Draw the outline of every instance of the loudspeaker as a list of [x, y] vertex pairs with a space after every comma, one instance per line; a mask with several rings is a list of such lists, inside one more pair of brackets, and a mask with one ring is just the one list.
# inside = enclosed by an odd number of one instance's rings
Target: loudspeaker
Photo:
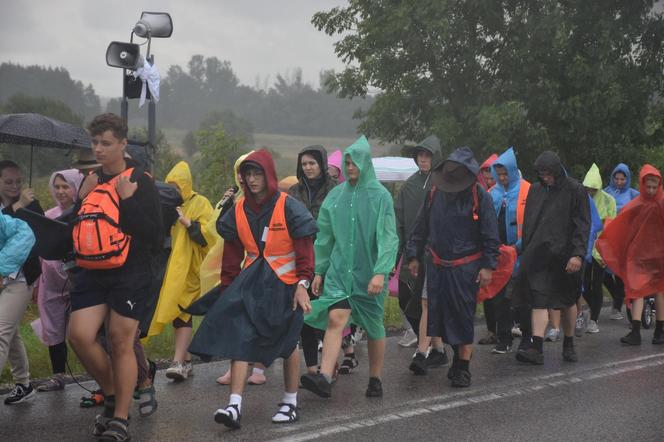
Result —
[[133, 31], [135, 35], [144, 38], [167, 38], [171, 36], [173, 31], [173, 23], [170, 14], [159, 12], [147, 12], [143, 11], [140, 19], [136, 24]]
[[138, 44], [113, 41], [108, 46], [106, 54], [106, 61], [109, 66], [134, 70], [141, 66], [143, 62], [140, 56], [140, 48]]

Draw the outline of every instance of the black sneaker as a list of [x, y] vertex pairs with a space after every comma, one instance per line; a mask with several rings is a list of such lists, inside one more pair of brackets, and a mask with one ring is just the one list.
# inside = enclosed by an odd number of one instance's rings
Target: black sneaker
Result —
[[516, 359], [521, 362], [528, 363], [536, 365], [544, 365], [544, 359], [543, 354], [534, 348], [531, 347], [526, 350], [520, 348], [517, 352]]
[[661, 333], [659, 334], [655, 332], [654, 336], [653, 334], [652, 344], [655, 345], [660, 345], [664, 344], [664, 333]]
[[563, 360], [567, 362], [578, 362], [578, 356], [573, 346], [566, 346], [568, 347], [563, 346]]
[[10, 393], [8, 397], [4, 401], [5, 405], [13, 405], [18, 404], [27, 400], [35, 395], [35, 390], [29, 382], [28, 385], [16, 384], [14, 388]]
[[241, 415], [238, 406], [234, 404], [230, 404], [225, 408], [216, 410], [214, 415], [214, 419], [216, 423], [222, 424], [229, 428], [234, 429], [241, 429]]
[[435, 368], [444, 367], [450, 364], [447, 355], [445, 351], [441, 352], [433, 348], [429, 352], [429, 353], [426, 359], [426, 365], [430, 368]]
[[448, 380], [451, 380], [455, 377], [456, 373], [459, 369], [454, 365], [452, 365], [449, 369], [447, 375]]
[[370, 377], [368, 386], [365, 394], [367, 398], [368, 397], [382, 397], [383, 395], [382, 383], [380, 379], [374, 377]]
[[471, 383], [471, 375], [468, 370], [460, 369], [456, 369], [452, 377], [451, 382], [451, 386], [457, 388], [465, 388], [470, 387]]
[[510, 353], [512, 350], [512, 346], [508, 344], [498, 344], [492, 349], [492, 353], [497, 354], [503, 354]]
[[353, 369], [357, 368], [359, 366], [359, 362], [354, 353], [345, 356], [343, 361], [338, 370], [338, 374], [346, 375], [351, 373]]
[[532, 341], [532, 337], [530, 336], [525, 336], [524, 334], [520, 340], [519, 347], [518, 345], [518, 350], [527, 350], [531, 347]]
[[323, 374], [317, 373], [319, 374], [306, 374], [300, 377], [300, 381], [303, 388], [321, 397], [326, 398], [331, 397], [331, 383], [327, 381], [327, 380]]
[[428, 368], [427, 360], [426, 356], [422, 353], [418, 351], [414, 355], [410, 364], [409, 369], [416, 375], [426, 375]]
[[633, 330], [625, 336], [620, 339], [620, 342], [624, 344], [636, 346], [641, 344], [641, 337], [640, 332], [638, 329], [636, 332]]
[[488, 333], [486, 336], [478, 340], [478, 344], [481, 345], [494, 345], [497, 343], [497, 339], [496, 335], [492, 333]]

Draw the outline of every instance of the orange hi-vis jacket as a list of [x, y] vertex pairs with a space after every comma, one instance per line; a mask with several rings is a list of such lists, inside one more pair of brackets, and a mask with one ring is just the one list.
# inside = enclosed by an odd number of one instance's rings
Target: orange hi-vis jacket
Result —
[[[296, 256], [293, 241], [290, 235], [286, 224], [285, 205], [287, 197], [286, 193], [281, 193], [275, 205], [273, 213], [268, 226], [263, 234], [262, 238], [265, 242], [265, 247], [263, 253], [264, 258], [280, 280], [288, 285], [295, 284], [298, 280], [296, 272]], [[242, 268], [247, 268], [260, 256], [259, 248], [252, 233], [244, 209], [245, 198], [241, 197], [235, 205], [235, 212], [238, 235], [247, 253]]]

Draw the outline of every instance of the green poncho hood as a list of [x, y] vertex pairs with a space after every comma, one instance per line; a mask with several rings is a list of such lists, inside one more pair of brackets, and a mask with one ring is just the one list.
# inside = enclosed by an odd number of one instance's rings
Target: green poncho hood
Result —
[[371, 149], [367, 139], [364, 135], [363, 135], [344, 151], [342, 163], [342, 172], [346, 180], [344, 185], [350, 185], [348, 182], [348, 175], [346, 171], [345, 162], [348, 155], [354, 163], [360, 171], [360, 176], [356, 185], [359, 188], [364, 188], [375, 183], [381, 185], [377, 180], [371, 157]]

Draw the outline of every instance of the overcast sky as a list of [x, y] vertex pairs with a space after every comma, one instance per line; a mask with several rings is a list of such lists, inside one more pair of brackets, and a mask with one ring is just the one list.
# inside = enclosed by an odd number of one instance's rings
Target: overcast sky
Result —
[[297, 67], [302, 67], [304, 80], [317, 86], [320, 69], [342, 69], [342, 64], [335, 56], [332, 45], [335, 40], [318, 31], [309, 23], [315, 12], [347, 3], [343, 0], [164, 0], [159, 1], [143, 0], [0, 0], [0, 62], [9, 61], [26, 65], [64, 66], [73, 78], [93, 85], [97, 93], [103, 97], [112, 97], [120, 94], [121, 83], [119, 69], [108, 67], [105, 62], [106, 49], [110, 41], [128, 41], [131, 29], [140, 16], [141, 11], [161, 11], [170, 13], [174, 23], [174, 33], [170, 39], [154, 39], [152, 49], [157, 66], [164, 77], [169, 66], [176, 64], [185, 67], [192, 55], [216, 56], [222, 60], [229, 60], [242, 83], [254, 86], [257, 74], [264, 78], [269, 75], [272, 81], [277, 73], [284, 73]]

